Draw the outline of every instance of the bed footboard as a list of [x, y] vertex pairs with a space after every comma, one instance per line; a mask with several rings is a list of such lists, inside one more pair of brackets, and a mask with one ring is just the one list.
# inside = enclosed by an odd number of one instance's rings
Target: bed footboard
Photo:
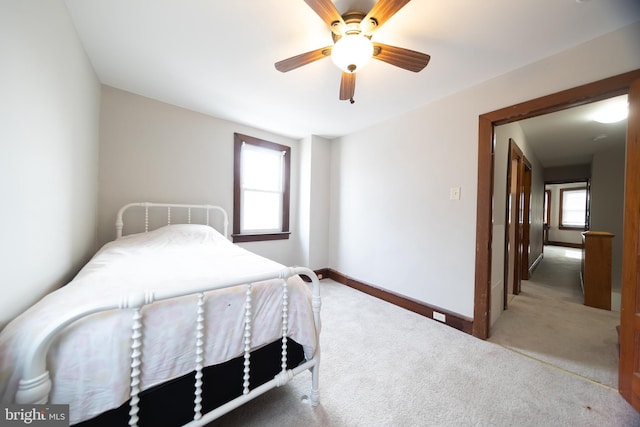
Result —
[[[230, 283], [213, 283], [185, 290], [166, 290], [154, 292], [150, 291], [131, 294], [115, 300], [94, 302], [79, 308], [57, 322], [51, 324], [41, 332], [28, 349], [23, 372], [15, 399], [16, 403], [25, 404], [33, 403], [40, 404], [47, 403], [52, 386], [51, 379], [46, 367], [47, 352], [55, 338], [70, 324], [92, 314], [110, 310], [131, 310], [133, 318], [131, 333], [131, 363], [129, 424], [135, 426], [138, 422], [140, 380], [143, 367], [141, 363], [143, 354], [142, 339], [144, 332], [144, 322], [142, 308], [155, 302], [191, 295], [198, 295], [196, 322], [194, 335], [196, 350], [196, 357], [194, 361], [195, 379], [193, 394], [193, 420], [186, 425], [193, 426], [204, 425], [271, 389], [286, 384], [296, 375], [308, 369], [312, 372], [310, 402], [312, 406], [318, 405], [319, 399], [318, 387], [320, 354], [319, 337], [321, 328], [320, 313], [321, 303], [318, 277], [310, 269], [299, 267], [292, 267], [269, 274], [264, 274], [242, 278]], [[203, 341], [203, 335], [207, 326], [204, 320], [204, 296], [206, 292], [237, 286], [245, 286], [244, 325], [244, 364], [243, 395], [207, 413], [202, 412], [203, 362], [203, 355], [206, 350]], [[272, 380], [250, 390], [249, 381], [251, 377], [252, 319], [252, 284], [277, 279], [282, 283], [282, 301], [281, 305], [282, 327], [281, 341], [282, 339], [281, 370]], [[316, 344], [313, 357], [292, 369], [287, 368], [288, 295], [286, 281], [294, 275], [304, 275], [311, 278], [313, 319], [315, 328]]]

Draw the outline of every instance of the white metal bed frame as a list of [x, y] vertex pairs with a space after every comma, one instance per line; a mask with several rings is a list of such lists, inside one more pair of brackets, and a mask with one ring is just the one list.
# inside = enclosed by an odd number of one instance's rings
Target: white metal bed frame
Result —
[[126, 205], [119, 209], [116, 220], [116, 239], [121, 238], [123, 234], [124, 222], [124, 212], [133, 207], [144, 207], [145, 221], [144, 232], [149, 232], [149, 210], [152, 208], [166, 208], [167, 212], [167, 224], [171, 224], [171, 208], [187, 209], [187, 223], [191, 223], [191, 217], [192, 210], [204, 210], [206, 215], [205, 220], [205, 225], [210, 225], [210, 212], [213, 211], [217, 213], [222, 217], [223, 223], [223, 227], [222, 234], [228, 239], [228, 226], [229, 224], [227, 212], [222, 207], [214, 205], [180, 204], [150, 203], [151, 202], [134, 202]]
[[[141, 311], [143, 306], [159, 301], [197, 294], [198, 298], [195, 331], [196, 348], [194, 396], [194, 418], [184, 426], [202, 426], [227, 413], [271, 389], [286, 384], [296, 375], [308, 369], [312, 375], [312, 384], [309, 399], [312, 406], [317, 406], [319, 402], [318, 380], [320, 355], [319, 336], [321, 328], [320, 315], [321, 302], [319, 281], [314, 272], [305, 267], [289, 267], [276, 272], [245, 277], [231, 282], [217, 282], [186, 290], [170, 290], [137, 292], [108, 300], [91, 302], [51, 324], [38, 335], [27, 351], [27, 360], [15, 399], [18, 404], [47, 404], [52, 383], [46, 367], [46, 355], [54, 339], [71, 323], [95, 313], [117, 309], [130, 309], [134, 313], [131, 338], [131, 365], [129, 426], [137, 426], [138, 420], [142, 349], [143, 322]], [[245, 329], [243, 394], [227, 403], [204, 414], [201, 405], [202, 399], [204, 347], [204, 292], [235, 286], [246, 286], [244, 318]], [[250, 358], [252, 323], [252, 300], [251, 295], [252, 283], [280, 278], [283, 287], [282, 308], [282, 341], [281, 372], [269, 381], [253, 389], [248, 389], [251, 370]], [[316, 349], [313, 357], [293, 369], [287, 369], [287, 332], [288, 304], [287, 279], [298, 274], [307, 275], [312, 281], [312, 306], [316, 335]], [[211, 205], [167, 204], [142, 202], [127, 204], [118, 211], [116, 223], [117, 237], [121, 239], [124, 225], [123, 214], [127, 209], [136, 206], [145, 208], [145, 232], [149, 231], [149, 208], [167, 208], [167, 224], [171, 224], [171, 208], [188, 209], [188, 222], [191, 223], [191, 209], [206, 209], [206, 225], [209, 225], [209, 211], [215, 211], [222, 215], [224, 236], [228, 238], [228, 215], [222, 207]]]

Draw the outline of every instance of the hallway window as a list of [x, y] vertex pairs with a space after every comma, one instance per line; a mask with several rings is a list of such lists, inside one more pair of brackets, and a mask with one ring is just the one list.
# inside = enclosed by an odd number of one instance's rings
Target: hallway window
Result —
[[548, 227], [550, 223], [551, 217], [551, 190], [547, 189], [546, 188], [544, 195], [544, 213], [543, 224]]
[[559, 224], [559, 229], [579, 229], [584, 230], [586, 226], [587, 192], [587, 187], [579, 187], [577, 188], [566, 188], [560, 190], [560, 201]]

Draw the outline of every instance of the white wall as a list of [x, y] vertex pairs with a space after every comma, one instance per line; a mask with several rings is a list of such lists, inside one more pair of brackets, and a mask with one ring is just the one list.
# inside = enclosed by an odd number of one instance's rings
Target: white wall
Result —
[[[640, 23], [638, 23], [455, 94], [386, 122], [339, 139], [332, 146], [332, 188], [330, 249], [329, 256], [331, 267], [354, 278], [468, 317], [473, 317], [477, 170], [478, 115], [511, 105], [635, 69], [640, 67]], [[462, 186], [460, 201], [449, 200], [449, 187]]]
[[100, 145], [99, 242], [103, 244], [115, 238], [114, 224], [117, 211], [124, 204], [139, 201], [208, 204], [218, 204], [226, 209], [232, 222], [233, 202], [233, 155], [234, 131], [289, 146], [292, 150], [291, 177], [291, 235], [289, 240], [243, 243], [239, 245], [254, 252], [287, 265], [302, 265], [298, 224], [300, 169], [300, 145], [299, 141], [184, 109], [103, 85], [101, 115]]
[[98, 130], [100, 86], [79, 41], [63, 0], [41, 1], [21, 0], [0, 2], [0, 143], [2, 150], [0, 157], [0, 228], [0, 271], [2, 294], [0, 301], [0, 327], [48, 292], [67, 282], [94, 251], [96, 240], [98, 153]]
[[299, 250], [302, 264], [312, 269], [320, 269], [325, 268], [329, 265], [328, 258], [328, 241], [329, 219], [327, 213], [329, 209], [330, 198], [329, 194], [331, 142], [318, 136], [312, 136], [302, 140], [300, 144], [301, 155], [300, 192], [300, 208], [299, 223], [301, 244]]
[[[332, 215], [330, 262], [332, 268], [357, 279], [469, 317], [473, 315], [473, 271], [475, 248], [475, 210], [476, 199], [477, 125], [467, 126], [452, 125], [457, 115], [477, 118], [479, 112], [471, 105], [454, 96], [396, 119], [343, 138], [333, 145], [332, 176], [334, 180], [331, 209]], [[461, 200], [449, 200], [450, 187], [461, 187]], [[472, 146], [464, 141], [476, 141]]]
[[614, 234], [612, 241], [612, 310], [619, 311], [620, 307], [622, 260], [622, 247], [624, 207], [625, 163], [625, 144], [620, 144], [617, 146], [602, 150], [594, 154], [592, 166], [591, 197], [591, 206], [590, 229], [594, 231], [606, 231]]

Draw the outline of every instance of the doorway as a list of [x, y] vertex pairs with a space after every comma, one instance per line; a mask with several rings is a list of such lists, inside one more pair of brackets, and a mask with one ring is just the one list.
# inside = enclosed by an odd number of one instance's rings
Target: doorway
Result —
[[[486, 340], [489, 334], [492, 221], [493, 138], [495, 126], [512, 122], [576, 106], [622, 94], [629, 93], [629, 121], [627, 147], [627, 165], [637, 164], [640, 160], [639, 134], [640, 108], [640, 69], [630, 72], [485, 114], [479, 116], [478, 177], [478, 192], [476, 238], [476, 260], [473, 335]], [[634, 334], [640, 331], [640, 325], [633, 324], [633, 317], [637, 311], [634, 304], [640, 283], [638, 276], [640, 269], [640, 258], [636, 252], [640, 238], [640, 172], [635, 168], [626, 168], [625, 185], [625, 213], [622, 286], [623, 300], [620, 345], [621, 349], [620, 372], [620, 392], [629, 401], [633, 403], [636, 408], [640, 408], [640, 394], [631, 393], [635, 368], [633, 363], [636, 350], [633, 341]]]

